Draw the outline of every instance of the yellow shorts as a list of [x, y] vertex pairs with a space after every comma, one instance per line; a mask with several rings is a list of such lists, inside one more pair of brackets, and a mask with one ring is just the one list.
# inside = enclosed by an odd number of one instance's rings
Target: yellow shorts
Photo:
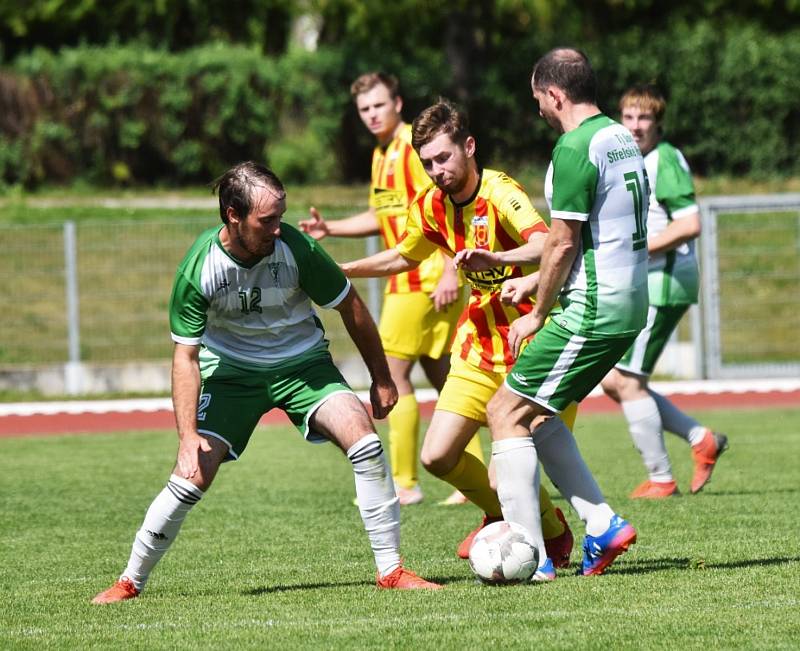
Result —
[[459, 316], [463, 308], [463, 301], [458, 301], [443, 311], [437, 312], [431, 299], [423, 292], [398, 294], [385, 294], [379, 328], [380, 337], [386, 354], [399, 359], [415, 360], [422, 356], [437, 359], [449, 353]]
[[459, 357], [454, 355], [451, 359], [450, 370], [436, 405], [436, 409], [451, 412], [486, 424], [486, 407], [489, 401], [505, 380], [506, 374], [488, 371], [469, 364]]
[[[439, 410], [451, 412], [477, 421], [486, 425], [486, 406], [494, 394], [504, 382], [506, 374], [484, 370], [467, 363], [459, 357], [453, 356], [451, 360], [450, 371], [435, 408]], [[572, 402], [559, 415], [571, 431], [574, 427], [575, 420], [579, 403]]]

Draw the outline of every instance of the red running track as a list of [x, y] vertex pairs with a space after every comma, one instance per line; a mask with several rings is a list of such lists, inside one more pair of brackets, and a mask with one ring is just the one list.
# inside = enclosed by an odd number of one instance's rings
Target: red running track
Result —
[[[141, 411], [97, 413], [60, 414], [10, 415], [0, 417], [0, 437], [8, 437], [84, 433], [99, 433], [134, 430], [172, 429], [174, 425], [173, 413], [169, 409], [149, 412]], [[670, 398], [679, 408], [689, 411], [712, 409], [741, 409], [767, 407], [779, 407], [800, 408], [800, 390], [785, 391], [696, 393], [692, 394], [670, 394]], [[616, 411], [618, 407], [606, 396], [591, 396], [584, 400], [581, 406], [581, 413], [603, 413]], [[262, 418], [260, 425], [289, 424], [288, 418], [280, 411], [274, 410]], [[433, 410], [434, 402], [423, 402], [421, 406], [422, 417], [429, 417]]]

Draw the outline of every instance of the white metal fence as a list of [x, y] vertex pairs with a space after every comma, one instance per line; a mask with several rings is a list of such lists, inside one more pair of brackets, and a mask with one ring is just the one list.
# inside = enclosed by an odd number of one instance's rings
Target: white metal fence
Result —
[[[208, 216], [162, 220], [68, 222], [56, 225], [0, 225], [0, 316], [0, 370], [60, 363], [65, 369], [68, 392], [79, 392], [81, 365], [169, 360], [171, 352], [167, 307], [176, 266], [195, 237], [216, 218]], [[712, 198], [702, 202], [704, 233], [701, 239], [702, 302], [691, 320], [697, 376], [724, 377], [800, 375], [800, 204], [800, 195]], [[351, 260], [377, 250], [377, 239], [330, 239], [324, 245], [336, 260]], [[355, 349], [336, 316], [323, 310], [322, 315], [337, 360], [356, 356]], [[382, 283], [374, 280], [354, 283], [377, 318], [380, 305]]]
[[[95, 220], [48, 225], [0, 225], [0, 244], [4, 253], [0, 262], [0, 369], [9, 370], [38, 365], [63, 364], [67, 393], [80, 393], [82, 366], [168, 360], [172, 352], [168, 319], [168, 304], [176, 267], [200, 231], [214, 224], [214, 217], [105, 222]], [[336, 259], [350, 260], [378, 250], [377, 238], [328, 240], [324, 246]], [[334, 315], [321, 311], [321, 317], [326, 326], [334, 353], [345, 358], [355, 355], [355, 348]], [[354, 283], [374, 314], [380, 309], [382, 283], [374, 279]]]
[[698, 349], [702, 350], [702, 376], [717, 378], [800, 376], [800, 238], [800, 194], [710, 197], [702, 201], [703, 234], [700, 241], [702, 270], [701, 323], [694, 336]]

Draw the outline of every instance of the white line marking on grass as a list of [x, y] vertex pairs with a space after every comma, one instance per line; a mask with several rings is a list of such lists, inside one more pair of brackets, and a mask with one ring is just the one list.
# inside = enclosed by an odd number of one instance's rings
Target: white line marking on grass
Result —
[[[13, 403], [0, 404], [0, 416], [22, 416], [91, 413], [96, 414], [115, 413], [172, 411], [172, 403], [170, 398], [151, 398], [145, 399], [93, 400]], [[654, 390], [665, 395], [686, 394], [755, 393], [778, 392], [788, 392], [800, 390], [800, 379], [788, 378], [771, 379], [711, 380], [660, 382], [654, 382], [650, 385]], [[415, 391], [418, 402], [435, 402], [438, 393], [433, 389], [420, 389]], [[364, 403], [369, 403], [369, 392], [360, 390], [357, 394]], [[598, 396], [602, 394], [602, 390], [597, 386], [589, 396]]]

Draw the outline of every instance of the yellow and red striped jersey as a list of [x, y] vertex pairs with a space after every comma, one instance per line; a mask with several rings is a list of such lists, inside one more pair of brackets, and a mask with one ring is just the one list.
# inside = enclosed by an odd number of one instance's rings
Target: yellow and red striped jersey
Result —
[[[417, 154], [411, 145], [411, 125], [404, 125], [392, 141], [385, 147], [377, 146], [373, 153], [369, 205], [375, 210], [384, 244], [387, 249], [395, 246], [405, 230], [408, 207], [419, 192], [431, 185], [431, 180], [425, 172]], [[444, 259], [438, 251], [434, 251], [414, 270], [389, 277], [386, 284], [386, 293], [405, 293], [419, 291], [430, 293], [435, 289], [443, 271]]]
[[[427, 258], [437, 247], [452, 257], [460, 250], [474, 248], [496, 251], [510, 250], [525, 244], [534, 232], [548, 232], [547, 226], [520, 185], [502, 172], [484, 169], [474, 198], [462, 204], [457, 204], [445, 193], [435, 186], [417, 196], [409, 211], [405, 235], [395, 247], [403, 256], [415, 260]], [[496, 372], [508, 372], [514, 362], [507, 340], [509, 324], [519, 316], [530, 312], [533, 304], [528, 301], [516, 307], [502, 304], [499, 291], [504, 280], [534, 272], [539, 266], [510, 266], [496, 268], [483, 272], [463, 272], [472, 289], [470, 299], [461, 317], [451, 352], [477, 367]]]

